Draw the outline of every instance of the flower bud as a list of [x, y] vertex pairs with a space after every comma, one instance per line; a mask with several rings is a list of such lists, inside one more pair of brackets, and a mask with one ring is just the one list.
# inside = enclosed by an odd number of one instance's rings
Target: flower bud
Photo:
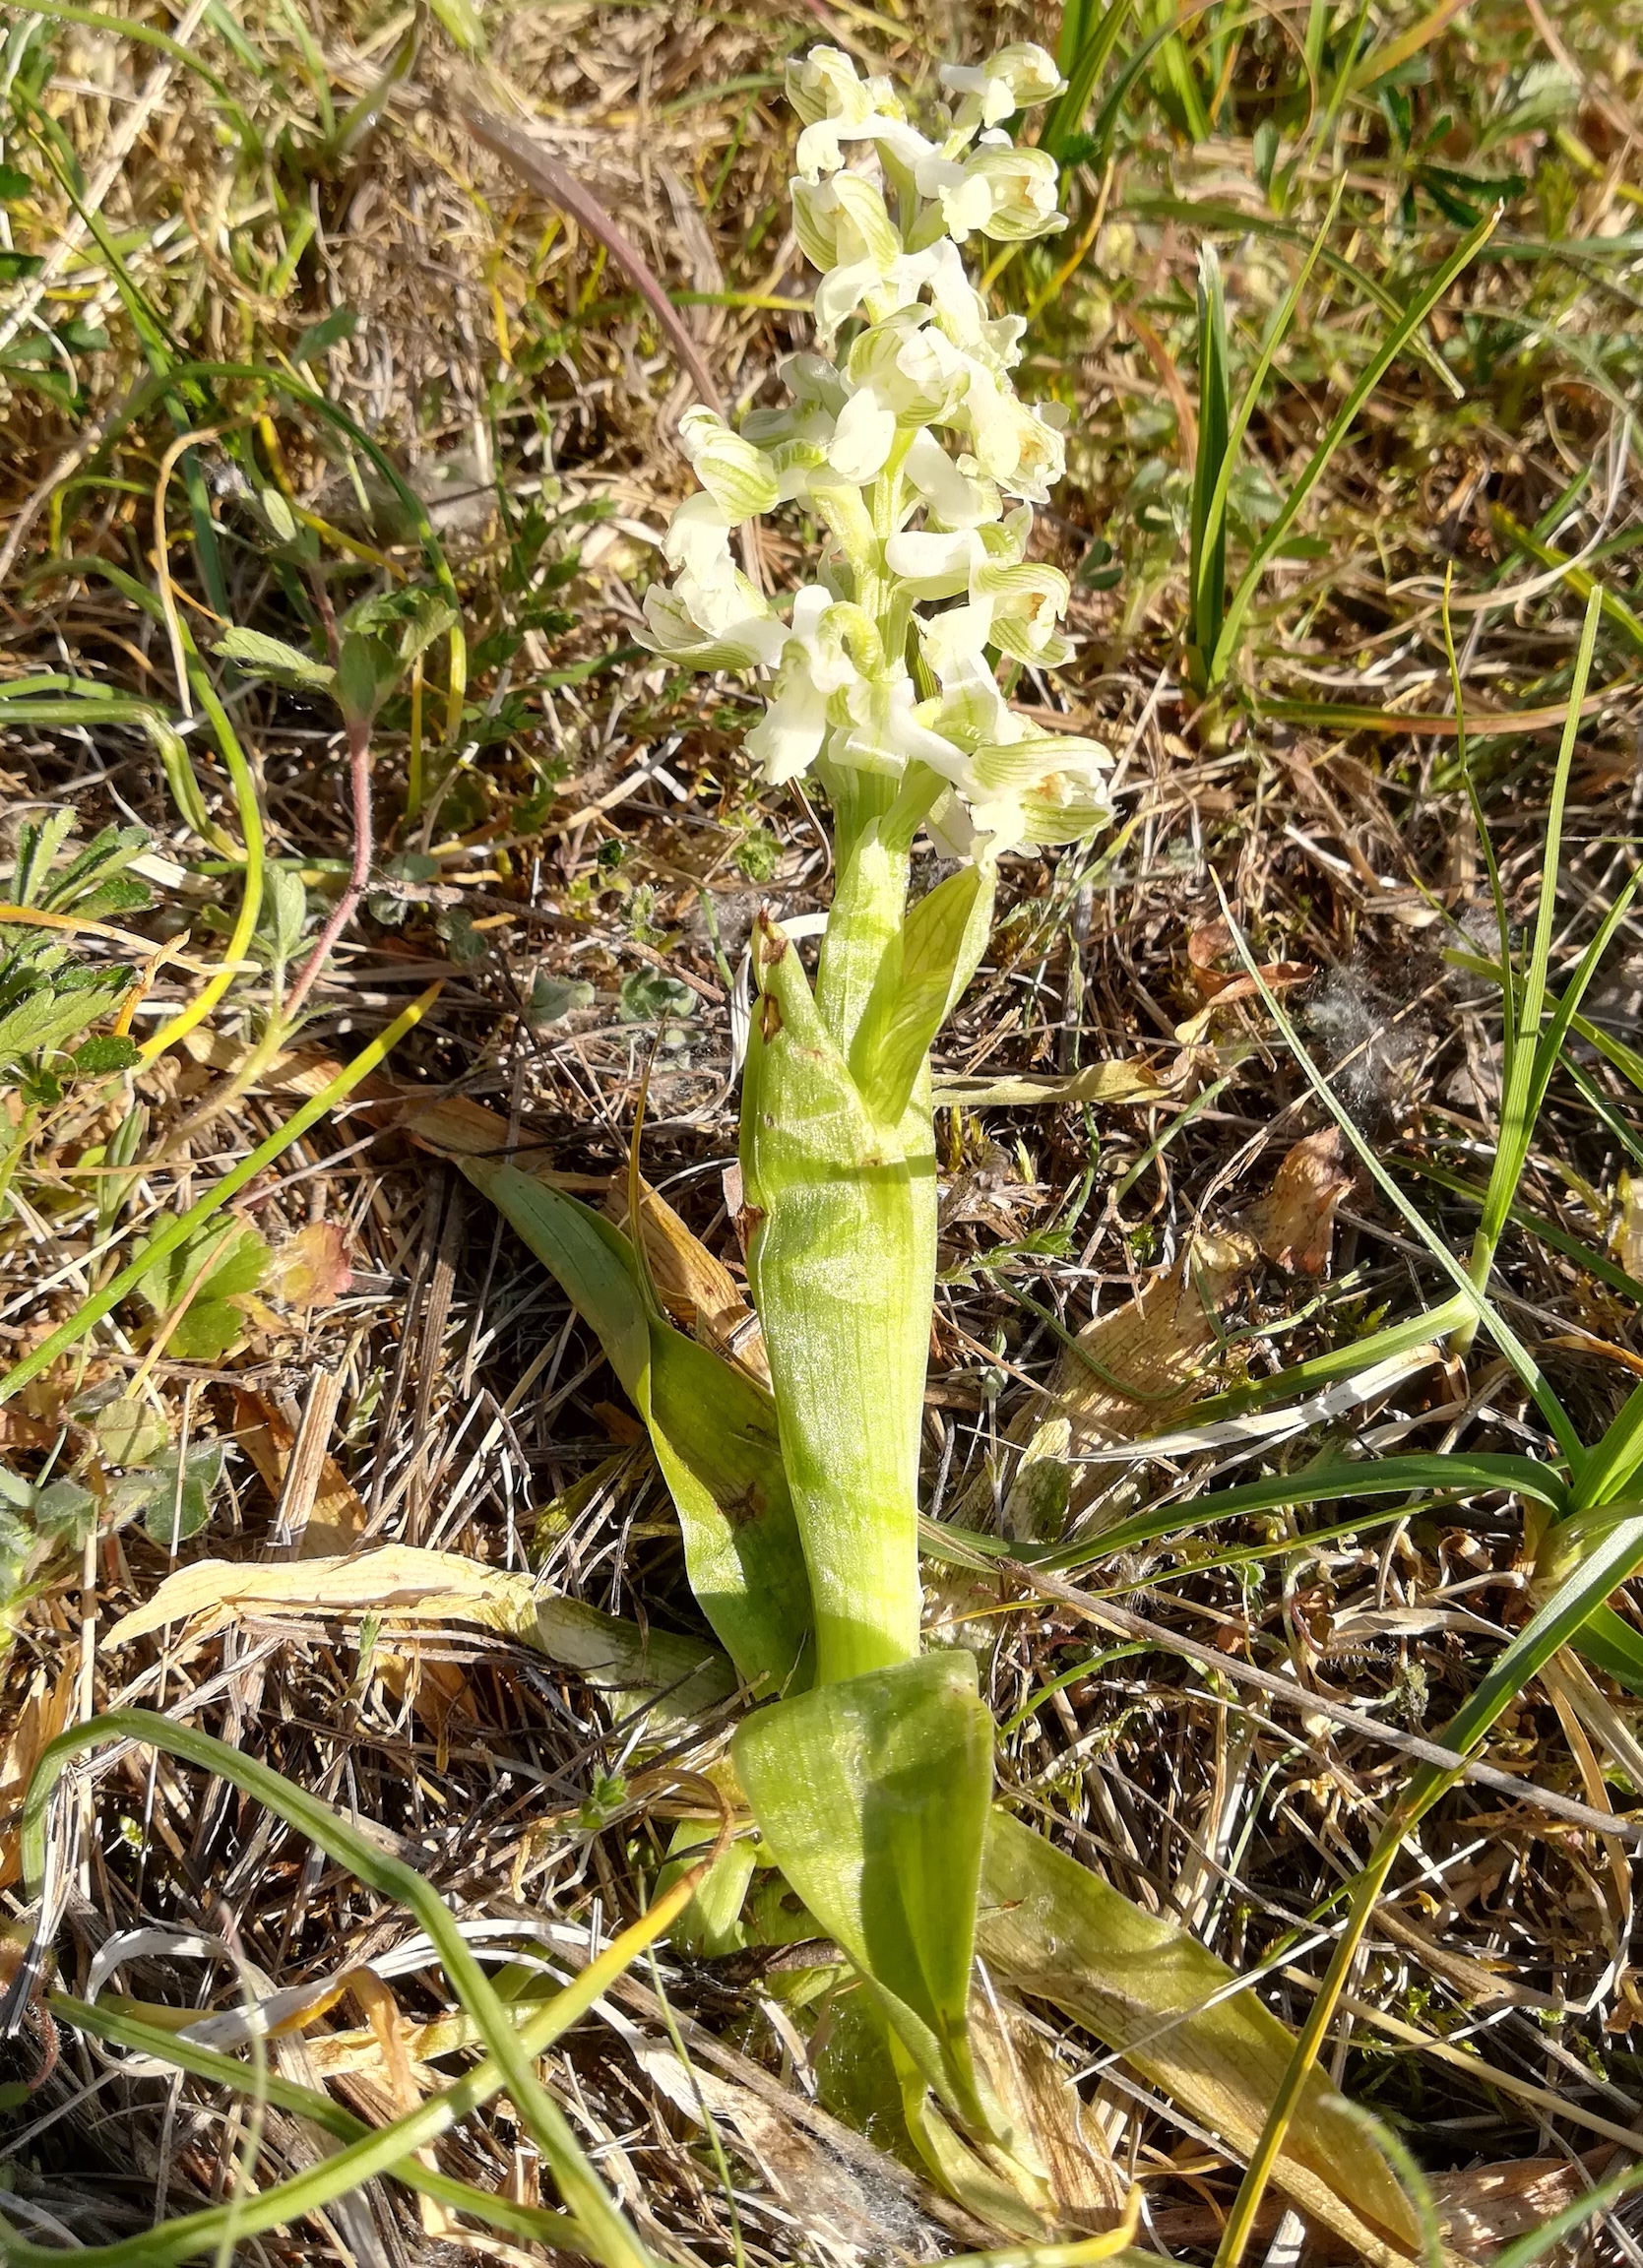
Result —
[[697, 406], [686, 412], [679, 425], [681, 445], [699, 479], [732, 527], [774, 507], [780, 495], [777, 474], [761, 451], [732, 430], [717, 412]]

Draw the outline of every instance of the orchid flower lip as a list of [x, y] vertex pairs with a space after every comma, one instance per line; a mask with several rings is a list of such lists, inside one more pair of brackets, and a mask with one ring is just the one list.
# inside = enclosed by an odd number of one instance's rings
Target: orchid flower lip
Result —
[[[752, 409], [737, 427], [704, 407], [686, 412], [679, 436], [701, 487], [675, 514], [663, 547], [674, 580], [646, 594], [644, 642], [663, 659], [754, 681], [765, 707], [746, 743], [770, 781], [796, 779], [821, 761], [898, 778], [922, 765], [948, 784], [925, 825], [950, 854], [991, 858], [1014, 847], [1083, 839], [1110, 816], [1101, 781], [1111, 759], [1096, 740], [1047, 732], [1013, 712], [996, 684], [999, 662], [1058, 667], [1074, 650], [1061, 625], [1071, 596], [1067, 575], [1029, 554], [1034, 513], [1066, 471], [1066, 410], [1016, 394], [1024, 318], [992, 314], [966, 267], [965, 247], [1044, 239], [1063, 228], [1056, 164], [1045, 152], [1012, 143], [1005, 121], [1064, 90], [1051, 57], [1033, 42], [1016, 42], [980, 65], [942, 66], [948, 107], [935, 134], [921, 132], [886, 77], [863, 77], [848, 53], [824, 43], [788, 65], [788, 95], [800, 123], [791, 197], [797, 242], [818, 273], [814, 343], [780, 365], [790, 404]], [[777, 601], [755, 590], [732, 560], [731, 533], [784, 502], [809, 509], [829, 535], [808, 582]]]

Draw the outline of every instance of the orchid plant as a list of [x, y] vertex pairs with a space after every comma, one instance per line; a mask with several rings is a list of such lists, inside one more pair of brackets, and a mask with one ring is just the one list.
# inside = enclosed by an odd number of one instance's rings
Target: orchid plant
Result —
[[[834, 1942], [897, 2081], [905, 2127], [935, 2177], [991, 2227], [1032, 2238], [1057, 2220], [1045, 2152], [1012, 2112], [998, 1988], [1012, 1984], [1060, 2002], [1197, 2116], [1247, 2150], [1291, 2058], [1289, 2032], [1185, 1931], [1139, 1910], [993, 1803], [993, 1727], [971, 1652], [948, 1642], [922, 1652], [917, 1543], [919, 1441], [934, 1289], [937, 1189], [929, 1049], [986, 950], [999, 860], [1013, 850], [1085, 841], [1108, 822], [1108, 753], [1097, 740], [1044, 728], [1013, 710], [999, 672], [1064, 662], [1068, 578], [1031, 555], [1034, 512], [1065, 469], [1062, 413], [1017, 397], [1023, 319], [989, 314], [963, 248], [1047, 236], [1062, 226], [1053, 159], [1010, 143], [1003, 122], [1061, 90], [1048, 55], [1020, 43], [977, 69], [947, 67], [938, 131], [919, 132], [891, 86], [825, 45], [788, 69], [788, 92], [801, 122], [791, 199], [799, 244], [818, 270], [814, 346], [783, 364], [787, 406], [749, 410], [736, 428], [705, 407], [680, 421], [699, 488], [674, 514], [664, 544], [673, 579], [645, 594], [646, 641], [666, 662], [743, 676], [764, 702], [745, 743], [771, 783], [812, 778], [831, 806], [837, 879], [813, 979], [771, 911], [758, 916], [748, 955], [757, 991], [743, 1078], [741, 1163], [749, 1272], [771, 1385], [673, 1326], [652, 1282], [646, 1244], [519, 1166], [464, 1152], [461, 1163], [556, 1275], [600, 1338], [644, 1419], [678, 1514], [693, 1590], [748, 1697], [725, 1789], [755, 1830], [723, 1854], [694, 1905], [697, 1943], [725, 1951], [768, 1924], [742, 1900], [758, 1864], [778, 1866], [803, 1907], [802, 1933]], [[1397, 2185], [1334, 2093], [1314, 2077], [1279, 2172], [1290, 2191], [1355, 2240], [1362, 2226], [1333, 2187], [1343, 2167], [1384, 2228], [1408, 2223]], [[750, 524], [790, 504], [823, 532], [811, 579], [781, 598], [759, 588]], [[949, 871], [909, 903], [920, 832]], [[647, 1217], [635, 1160], [630, 1161], [629, 1223]], [[677, 1863], [705, 1831], [686, 1824], [673, 1847]]]
[[[1054, 160], [1011, 144], [1001, 121], [1055, 94], [1062, 83], [1043, 50], [1021, 43], [979, 68], [943, 69], [950, 103], [935, 139], [916, 130], [887, 79], [861, 79], [847, 54], [822, 46], [788, 71], [788, 93], [802, 123], [791, 199], [798, 241], [817, 270], [815, 347], [784, 363], [789, 406], [749, 411], [737, 431], [706, 408], [689, 411], [680, 432], [701, 488], [675, 512], [665, 543], [675, 580], [646, 595], [647, 642], [669, 661], [761, 678], [766, 704], [745, 744], [772, 783], [816, 776], [834, 811], [838, 884], [812, 988], [775, 921], [761, 918], [752, 959], [762, 1000], [744, 1079], [743, 1187], [754, 1225], [749, 1261], [815, 1607], [816, 1678], [825, 1683], [907, 1660], [918, 1652], [917, 1452], [935, 1259], [936, 1181], [926, 1051], [985, 949], [997, 860], [1011, 849], [1082, 841], [1109, 819], [1102, 744], [1036, 725], [1013, 709], [998, 681], [999, 663], [1053, 665], [1068, 659], [1066, 575], [1029, 556], [1034, 512], [1064, 470], [1063, 410], [1016, 396], [1023, 318], [990, 316], [960, 250], [976, 238], [1012, 244], [1060, 229]], [[767, 598], [732, 560], [733, 532], [788, 502], [805, 506], [827, 535], [813, 577], [787, 598]], [[908, 912], [911, 851], [919, 829], [959, 868]]]

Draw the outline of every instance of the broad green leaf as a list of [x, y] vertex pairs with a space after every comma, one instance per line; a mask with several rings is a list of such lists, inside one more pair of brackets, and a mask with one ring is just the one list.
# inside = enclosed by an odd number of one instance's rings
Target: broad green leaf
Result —
[[586, 981], [559, 979], [539, 971], [533, 977], [525, 1008], [525, 1021], [534, 1030], [548, 1027], [593, 1004], [594, 986]]
[[167, 1431], [164, 1417], [144, 1400], [117, 1400], [96, 1411], [91, 1421], [99, 1453], [106, 1464], [118, 1468], [143, 1465], [166, 1445]]
[[[150, 836], [143, 826], [105, 827], [87, 846], [76, 853], [62, 871], [51, 876], [40, 894], [40, 904], [58, 912], [73, 904], [83, 911], [89, 911], [88, 893], [117, 879], [130, 860], [150, 848]], [[126, 904], [147, 904], [146, 891]]]
[[599, 1337], [612, 1367], [649, 1427], [654, 1450], [678, 1511], [691, 1586], [709, 1621], [745, 1680], [781, 1690], [808, 1659], [808, 1594], [792, 1505], [777, 1446], [775, 1416], [768, 1398], [752, 1380], [647, 1309], [629, 1241], [609, 1222], [512, 1166], [465, 1157], [462, 1166], [549, 1269]]
[[937, 1032], [971, 979], [988, 941], [994, 893], [992, 874], [971, 863], [943, 881], [913, 908], [886, 950], [850, 1052], [851, 1068], [869, 1112], [884, 1125], [897, 1126], [907, 1111]]
[[[976, 1945], [993, 1975], [1071, 2016], [1241, 2156], [1248, 2156], [1290, 2062], [1294, 2037], [1232, 1971], [1177, 1924], [1146, 1914], [1022, 1823], [995, 1810], [988, 1822]], [[1298, 2204], [1378, 2263], [1396, 2258], [1379, 2230], [1408, 2242], [1417, 2229], [1401, 2188], [1344, 2101], [1319, 2074], [1312, 2075], [1293, 2126], [1277, 2178]]]
[[695, 1006], [695, 995], [680, 979], [647, 967], [632, 973], [622, 979], [618, 994], [618, 1014], [623, 1022], [644, 1023], [668, 1018], [683, 1020], [691, 1015]]
[[244, 1316], [235, 1301], [259, 1289], [269, 1260], [269, 1248], [258, 1230], [248, 1225], [228, 1226], [214, 1222], [144, 1268], [133, 1289], [158, 1317], [165, 1317], [190, 1292], [188, 1303], [170, 1334], [169, 1351], [185, 1359], [215, 1361], [236, 1344], [244, 1329]]
[[32, 1509], [36, 1529], [41, 1537], [79, 1544], [95, 1521], [96, 1500], [90, 1490], [71, 1480], [62, 1480], [49, 1482], [35, 1492]]
[[331, 665], [276, 637], [245, 627], [231, 625], [218, 641], [216, 649], [218, 655], [249, 672], [286, 685], [316, 690], [330, 690], [337, 674]]
[[346, 719], [354, 725], [369, 724], [400, 674], [399, 658], [387, 644], [375, 637], [349, 632], [343, 637], [335, 676], [335, 693]]
[[[827, 1683], [905, 1660], [919, 1646], [916, 1508], [919, 1443], [935, 1258], [935, 1165], [927, 1087], [923, 1079], [901, 1126], [890, 1128], [871, 1114], [813, 999], [795, 948], [763, 914], [752, 945], [758, 993], [744, 1080], [740, 1142], [744, 1196], [755, 1226], [749, 1248], [749, 1274], [769, 1359], [785, 1465], [803, 1541], [815, 1612], [819, 1678]], [[840, 963], [833, 974], [842, 1019], [849, 1023], [856, 972]]]
[[[669, 1934], [673, 1945], [698, 1957], [717, 1958], [740, 1949], [748, 1941], [740, 1915], [757, 1862], [757, 1852], [750, 1841], [733, 1842], [708, 1870]], [[657, 1880], [658, 1893], [666, 1891], [714, 1840], [716, 1827], [704, 1822], [680, 1821], [670, 1838], [667, 1860]]]
[[334, 346], [349, 340], [357, 330], [359, 317], [352, 309], [338, 308], [303, 331], [291, 352], [292, 363], [300, 367], [324, 355]]
[[220, 1483], [223, 1466], [223, 1443], [213, 1440], [192, 1445], [184, 1452], [172, 1449], [161, 1456], [151, 1471], [128, 1475], [115, 1491], [120, 1509], [141, 1510], [144, 1527], [152, 1542], [170, 1551], [200, 1533], [209, 1522], [212, 1496]]
[[31, 905], [46, 885], [57, 853], [74, 823], [75, 813], [71, 807], [63, 806], [50, 811], [39, 822], [26, 822], [19, 830], [17, 854], [9, 895], [14, 904]]
[[75, 1074], [82, 1077], [101, 1077], [130, 1069], [141, 1060], [140, 1050], [128, 1037], [113, 1034], [95, 1037], [79, 1043], [72, 1054]]
[[130, 987], [133, 973], [126, 967], [69, 969], [35, 984], [0, 1018], [0, 1066], [23, 1055], [57, 1049], [90, 1025], [113, 1011]]
[[265, 907], [261, 927], [267, 931], [276, 964], [283, 968], [299, 948], [306, 912], [306, 893], [299, 874], [287, 867], [271, 864], [267, 870]]
[[736, 1771], [765, 1840], [790, 1885], [847, 1953], [928, 2084], [967, 2123], [984, 2136], [995, 2122], [979, 2099], [968, 2036], [967, 2016], [978, 1893], [991, 1789], [992, 1721], [978, 1692], [975, 1658], [941, 1651], [816, 1689], [751, 1715], [731, 1742]]

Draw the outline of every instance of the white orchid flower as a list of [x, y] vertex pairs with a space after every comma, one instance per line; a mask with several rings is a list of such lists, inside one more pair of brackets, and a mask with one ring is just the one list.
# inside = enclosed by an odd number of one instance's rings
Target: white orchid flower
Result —
[[789, 64], [786, 81], [789, 97], [805, 126], [795, 151], [800, 178], [813, 184], [845, 164], [844, 144], [873, 139], [898, 167], [909, 174], [931, 147], [907, 120], [906, 111], [887, 77], [860, 80], [851, 59], [835, 47], [817, 47], [798, 65]]
[[952, 854], [978, 855], [978, 846], [994, 853], [1022, 844], [1044, 845], [1080, 840], [1106, 823], [1111, 815], [1102, 777], [1112, 761], [1105, 745], [1089, 737], [1048, 731], [1015, 713], [979, 658], [959, 655], [944, 677], [941, 696], [920, 706], [919, 717], [932, 732], [961, 751], [959, 764], [935, 766], [951, 782], [968, 819], [945, 803], [926, 822], [939, 842], [958, 842], [967, 824], [973, 833], [969, 849]]
[[903, 478], [945, 529], [954, 530], [971, 528], [998, 519], [1003, 509], [999, 489], [983, 472], [974, 457], [951, 457], [930, 430], [920, 430], [914, 435], [903, 462]]
[[845, 646], [843, 616], [847, 612], [824, 586], [807, 586], [794, 597], [790, 629], [783, 643], [776, 690], [759, 724], [748, 733], [745, 744], [772, 784], [786, 782], [807, 771], [819, 753], [829, 728], [832, 697], [857, 684], [859, 675]]
[[943, 335], [929, 324], [927, 308], [904, 308], [869, 328], [852, 345], [847, 371], [853, 392], [838, 417], [829, 457], [835, 471], [855, 483], [870, 480], [887, 463], [899, 428], [917, 429], [952, 417], [968, 377], [968, 362]]
[[1007, 45], [979, 68], [946, 64], [939, 74], [945, 88], [964, 98], [954, 122], [961, 132], [969, 117], [987, 129], [999, 125], [1016, 110], [1044, 102], [1065, 91], [1065, 84], [1046, 50], [1029, 41]]
[[964, 751], [928, 725], [913, 680], [899, 663], [894, 673], [877, 679], [860, 678], [846, 695], [851, 728], [834, 740], [833, 751], [836, 761], [870, 772], [900, 776], [911, 763], [923, 763], [944, 776], [964, 763]]
[[[1027, 241], [1058, 232], [1067, 226], [1067, 218], [1058, 211], [1059, 175], [1054, 159], [1045, 152], [1035, 149], [1016, 149], [1000, 136], [998, 143], [977, 149], [964, 164], [966, 211], [985, 205], [985, 211], [971, 224], [994, 241]], [[950, 233], [962, 241], [955, 226]]]
[[978, 365], [973, 368], [965, 397], [965, 415], [977, 462], [1005, 493], [1035, 503], [1047, 502], [1050, 487], [1062, 477], [1065, 470], [1065, 452], [1061, 429], [1066, 416], [1059, 405], [1049, 404], [1037, 409], [1024, 404], [989, 371]]

